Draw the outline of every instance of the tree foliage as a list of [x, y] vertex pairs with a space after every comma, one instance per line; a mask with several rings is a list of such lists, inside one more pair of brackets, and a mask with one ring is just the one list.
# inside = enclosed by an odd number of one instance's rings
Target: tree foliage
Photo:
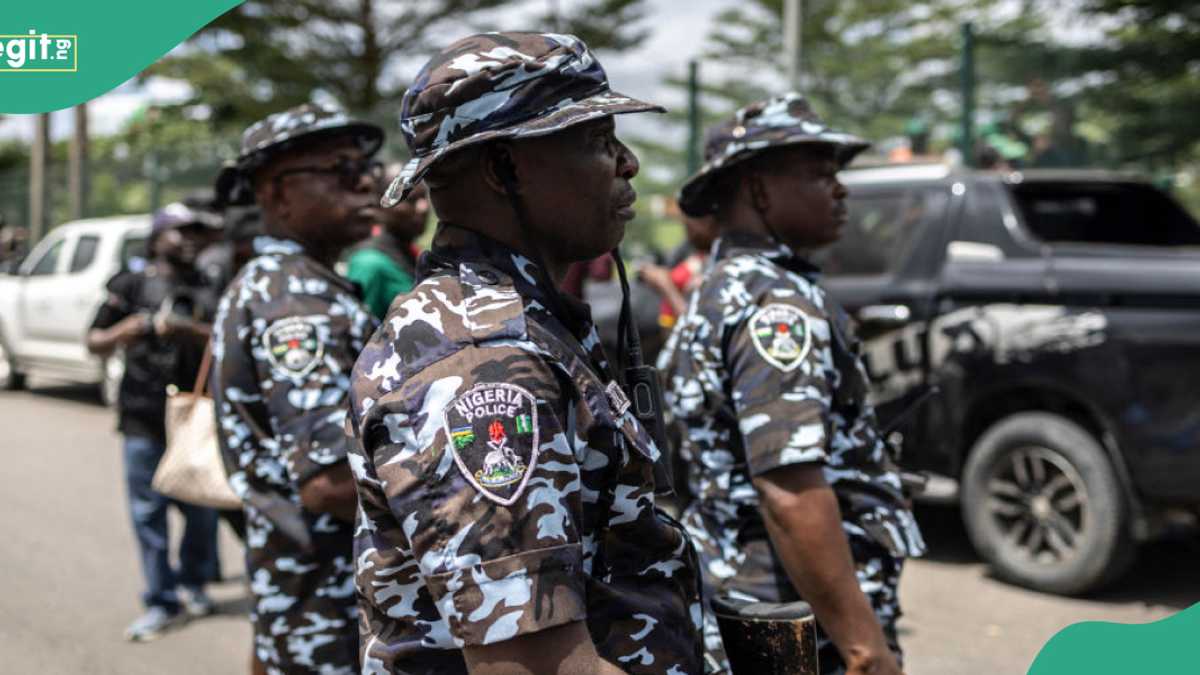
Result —
[[[983, 0], [927, 0], [919, 3], [900, 0], [805, 0], [802, 28], [802, 90], [822, 116], [834, 126], [877, 140], [900, 135], [909, 121], [919, 118], [929, 124], [958, 115], [958, 98], [944, 94], [957, 86], [960, 51], [960, 23], [969, 18], [989, 26], [995, 23], [988, 11], [993, 3]], [[700, 63], [701, 127], [708, 128], [740, 106], [788, 89], [785, 74], [787, 69], [782, 28], [784, 0], [749, 0], [720, 13], [712, 22]], [[659, 178], [646, 183], [669, 192], [683, 179], [685, 148], [657, 139], [639, 138], [636, 144]], [[687, 110], [680, 106], [664, 120], [678, 132], [685, 126]], [[667, 78], [667, 84], [683, 93], [687, 84], [680, 73]]]
[[[878, 141], [905, 135], [917, 121], [934, 131], [936, 150], [957, 141], [962, 105], [958, 70], [962, 59], [961, 23], [972, 21], [976, 36], [976, 147], [997, 144], [1014, 164], [1032, 166], [1093, 165], [1169, 169], [1200, 158], [1200, 117], [1190, 113], [1200, 104], [1200, 5], [1169, 0], [1023, 0], [1017, 4], [987, 0], [928, 0], [920, 3], [895, 0], [805, 0], [802, 29], [803, 73], [800, 87], [830, 123]], [[701, 64], [703, 123], [706, 128], [735, 107], [786, 88], [782, 0], [748, 0], [721, 13], [712, 23]], [[657, 139], [638, 139], [649, 165], [660, 167], [655, 188], [683, 179], [683, 151]], [[678, 131], [683, 127], [686, 111], [680, 109], [667, 119]], [[682, 91], [685, 83], [677, 74], [668, 82]]]
[[1094, 107], [1103, 111], [1111, 128], [1111, 142], [1121, 160], [1163, 165], [1195, 158], [1200, 137], [1200, 118], [1194, 112], [1200, 108], [1200, 5], [1169, 0], [1084, 0], [1083, 15], [1110, 25], [1101, 44], [1093, 48], [1079, 51], [1077, 57], [1097, 84], [1086, 89], [1085, 94]]
[[[355, 114], [373, 119], [393, 131], [397, 105], [407, 86], [406, 78], [445, 43], [474, 31], [519, 28], [496, 24], [500, 15], [492, 11], [517, 5], [511, 0], [408, 0], [400, 3], [381, 0], [250, 0], [215, 20], [185, 44], [147, 71], [146, 75], [164, 75], [189, 81], [196, 93], [195, 100], [211, 107], [214, 127], [242, 127], [275, 111], [311, 100], [317, 92], [330, 97]], [[579, 34], [594, 48], [625, 48], [645, 34], [636, 24], [643, 17], [643, 0], [588, 0], [555, 17], [543, 14], [533, 19], [545, 26], [553, 21], [559, 30]]]
[[[872, 137], [899, 133], [906, 121], [915, 115], [936, 112], [932, 95], [937, 89], [952, 86], [957, 77], [960, 22], [968, 17], [985, 18], [980, 9], [990, 3], [973, 0], [933, 0], [909, 3], [903, 0], [811, 0], [804, 3], [801, 88], [821, 113], [838, 125]], [[725, 77], [706, 93], [719, 95], [731, 104], [742, 104], [785, 88], [786, 57], [782, 29], [784, 0], [753, 0], [719, 14], [709, 37], [705, 60], [738, 71], [735, 75]]]

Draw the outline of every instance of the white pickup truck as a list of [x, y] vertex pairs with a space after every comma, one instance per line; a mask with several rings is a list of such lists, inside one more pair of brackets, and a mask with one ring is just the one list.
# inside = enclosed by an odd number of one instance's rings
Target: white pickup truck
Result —
[[150, 215], [132, 215], [74, 221], [54, 229], [36, 245], [16, 269], [0, 275], [0, 388], [23, 388], [27, 376], [33, 374], [79, 383], [99, 385], [101, 397], [108, 404], [114, 403], [124, 364], [119, 355], [103, 360], [88, 353], [85, 344], [86, 333], [106, 295], [105, 284], [132, 257], [141, 255], [150, 229]]

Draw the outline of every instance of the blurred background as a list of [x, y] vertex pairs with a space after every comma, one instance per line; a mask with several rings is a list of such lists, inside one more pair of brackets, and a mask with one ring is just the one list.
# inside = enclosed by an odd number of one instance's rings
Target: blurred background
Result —
[[[580, 35], [597, 51], [616, 91], [667, 105], [669, 114], [619, 117], [619, 134], [640, 156], [638, 215], [625, 241], [635, 267], [634, 316], [651, 355], [681, 310], [662, 289], [691, 290], [703, 261], [702, 219], [693, 219], [688, 237], [672, 196], [701, 161], [704, 129], [744, 104], [789, 88], [801, 90], [827, 121], [875, 143], [842, 178], [852, 191], [846, 235], [821, 258], [828, 289], [859, 321], [880, 412], [889, 420], [934, 382], [946, 390], [899, 428], [906, 468], [931, 471], [918, 515], [932, 552], [906, 565], [902, 633], [912, 673], [1024, 672], [1045, 641], [1069, 623], [1087, 620], [1145, 623], [1175, 614], [1200, 600], [1200, 509], [1199, 414], [1190, 373], [1200, 373], [1200, 226], [1186, 212], [1200, 212], [1200, 4], [1158, 0], [252, 0], [225, 14], [116, 90], [75, 108], [42, 115], [0, 115], [0, 386], [0, 405], [9, 469], [0, 473], [0, 567], [18, 572], [0, 581], [0, 652], [16, 655], [13, 672], [200, 673], [241, 671], [249, 633], [239, 545], [228, 530], [221, 533], [227, 581], [214, 589], [218, 614], [152, 647], [126, 647], [118, 629], [135, 612], [137, 581], [111, 413], [96, 401], [115, 402], [125, 363], [120, 353], [102, 360], [88, 354], [82, 341], [112, 273], [132, 268], [150, 230], [150, 213], [180, 199], [203, 206], [219, 166], [236, 156], [243, 129], [268, 114], [308, 101], [336, 104], [385, 127], [384, 161], [407, 159], [398, 124], [402, 93], [431, 53], [457, 39], [482, 30], [552, 30]], [[1014, 504], [958, 497], [963, 457], [976, 456], [983, 432], [1031, 410], [1079, 424], [1084, 445], [1038, 449], [1077, 474], [1072, 493], [1056, 500], [1080, 534], [1078, 547], [1056, 558], [1040, 535], [994, 553], [972, 513], [1006, 519]], [[621, 295], [609, 261], [580, 267], [574, 291], [590, 303], [605, 342], [614, 343]], [[976, 472], [979, 485], [1023, 483], [1022, 446], [993, 475]], [[237, 245], [255, 218], [226, 212], [224, 245]], [[1129, 495], [1102, 491], [1095, 482], [1127, 464]], [[70, 548], [78, 575], [50, 563]], [[1084, 579], [1068, 566], [1090, 562], [1103, 574]], [[64, 616], [72, 617], [78, 639], [60, 640]], [[1122, 533], [1098, 550], [1096, 527]], [[1060, 575], [1048, 581], [1020, 575], [1033, 569]]]
[[666, 104], [671, 113], [622, 121], [622, 132], [642, 158], [639, 212], [629, 242], [666, 251], [684, 238], [670, 196], [700, 158], [703, 127], [740, 105], [791, 85], [805, 92], [826, 119], [876, 142], [860, 163], [935, 161], [983, 168], [1084, 167], [1134, 170], [1157, 182], [1193, 210], [1200, 202], [1197, 163], [1200, 44], [1200, 10], [1171, 0], [940, 0], [924, 2], [838, 0], [422, 0], [407, 2], [376, 0], [254, 0], [226, 13], [123, 86], [76, 109], [49, 114], [0, 116], [0, 215], [8, 225], [28, 226], [33, 242], [55, 225], [74, 218], [146, 212], [209, 185], [220, 163], [235, 156], [240, 132], [269, 113], [309, 100], [333, 102], [383, 125], [390, 135], [384, 157], [402, 161], [406, 151], [396, 125], [405, 86], [433, 50], [475, 30], [539, 28], [578, 34], [597, 50], [617, 90]]

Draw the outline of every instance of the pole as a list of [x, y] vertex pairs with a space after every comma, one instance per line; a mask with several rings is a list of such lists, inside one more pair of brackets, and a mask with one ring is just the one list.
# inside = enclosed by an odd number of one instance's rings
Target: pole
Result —
[[784, 47], [786, 62], [787, 83], [790, 89], [798, 91], [802, 89], [802, 76], [803, 72], [802, 53], [803, 0], [785, 0], [783, 23]]
[[688, 62], [688, 134], [687, 157], [687, 175], [692, 175], [700, 168], [700, 134], [699, 85], [699, 61], [694, 59]]
[[70, 146], [69, 169], [69, 185], [70, 213], [72, 219], [81, 219], [87, 215], [87, 205], [89, 188], [88, 181], [88, 117], [86, 101], [74, 107], [74, 132]]
[[964, 22], [961, 27], [962, 43], [962, 57], [960, 77], [960, 82], [962, 105], [962, 114], [960, 132], [960, 149], [963, 165], [967, 167], [974, 167], [974, 145], [973, 141], [975, 104], [975, 87], [974, 56], [975, 42], [972, 22]]
[[48, 160], [50, 129], [50, 113], [37, 114], [30, 163], [30, 212], [29, 245], [32, 246], [38, 242], [45, 233], [47, 216], [46, 210], [47, 196], [47, 185], [46, 176]]

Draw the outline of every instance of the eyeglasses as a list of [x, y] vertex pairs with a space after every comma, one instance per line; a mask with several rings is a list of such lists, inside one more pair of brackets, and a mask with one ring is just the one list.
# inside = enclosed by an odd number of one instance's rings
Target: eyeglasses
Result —
[[356, 190], [363, 175], [370, 176], [377, 186], [383, 179], [384, 168], [382, 163], [373, 160], [340, 158], [333, 166], [321, 167], [296, 167], [284, 170], [275, 175], [271, 180], [276, 181], [291, 175], [302, 174], [322, 174], [333, 175], [337, 177], [342, 188], [348, 191]]

